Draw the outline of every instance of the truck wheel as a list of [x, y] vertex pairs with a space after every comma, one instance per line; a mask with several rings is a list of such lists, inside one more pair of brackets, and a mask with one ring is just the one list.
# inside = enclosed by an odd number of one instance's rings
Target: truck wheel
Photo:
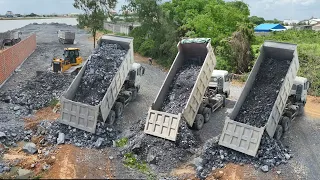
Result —
[[109, 113], [107, 120], [107, 124], [112, 125], [114, 124], [116, 118], [115, 117], [115, 111], [111, 110]]
[[303, 116], [304, 114], [304, 105], [300, 105], [302, 106], [299, 106], [299, 116]]
[[115, 117], [118, 118], [122, 116], [124, 107], [122, 103], [120, 102], [115, 102], [114, 109], [115, 113]]
[[130, 100], [134, 101], [136, 99], [137, 95], [137, 89], [133, 89], [131, 90], [132, 94], [132, 99]]
[[206, 123], [210, 121], [211, 113], [211, 109], [209, 108], [205, 108], [203, 112], [204, 119], [204, 123]]
[[291, 122], [290, 118], [285, 116], [285, 117], [282, 118], [281, 124], [284, 132], [287, 132], [289, 130], [290, 122]]
[[280, 140], [283, 134], [283, 129], [281, 125], [278, 125], [276, 129], [276, 131], [274, 135], [274, 137], [276, 140]]
[[226, 105], [226, 98], [227, 97], [223, 96], [223, 102], [222, 106], [225, 107]]
[[197, 130], [203, 129], [202, 128], [204, 124], [204, 116], [201, 114], [197, 114], [195, 120], [194, 125], [193, 123], [193, 127], [196, 131]]

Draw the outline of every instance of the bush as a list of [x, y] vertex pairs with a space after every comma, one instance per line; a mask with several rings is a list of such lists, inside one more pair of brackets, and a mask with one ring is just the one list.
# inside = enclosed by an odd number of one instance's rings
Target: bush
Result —
[[143, 42], [142, 43], [139, 48], [138, 51], [142, 56], [152, 56], [152, 53], [154, 49], [153, 49], [155, 45], [154, 41], [150, 39], [148, 39]]

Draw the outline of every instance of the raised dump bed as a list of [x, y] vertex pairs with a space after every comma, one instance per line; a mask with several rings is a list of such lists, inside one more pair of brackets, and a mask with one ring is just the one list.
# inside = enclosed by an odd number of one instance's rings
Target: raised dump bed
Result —
[[[128, 51], [125, 57], [112, 80], [102, 100], [99, 104], [95, 106], [79, 102], [72, 101], [74, 98], [81, 81], [83, 75], [87, 66], [88, 60], [85, 64], [71, 84], [67, 91], [62, 95], [61, 100], [61, 116], [59, 121], [64, 124], [84, 130], [90, 132], [94, 133], [96, 128], [97, 123], [99, 114], [100, 112], [103, 121], [106, 121], [110, 112], [113, 111], [114, 103], [117, 101], [119, 93], [124, 90], [122, 87], [126, 80], [128, 74], [133, 67], [140, 71], [141, 67], [134, 64], [133, 47], [133, 38], [123, 37], [118, 36], [104, 35], [98, 41], [98, 46], [100, 46], [102, 42], [105, 42], [114, 44], [118, 44], [122, 47]], [[114, 111], [112, 115], [114, 116]]]
[[20, 35], [23, 34], [19, 31], [8, 31], [6, 32], [0, 33], [0, 48], [1, 50], [4, 46], [5, 45], [9, 45], [11, 46], [21, 41], [21, 39]]
[[226, 119], [222, 134], [218, 144], [252, 156], [256, 156], [262, 136], [265, 130], [270, 137], [273, 137], [276, 131], [279, 122], [285, 108], [287, 100], [290, 94], [293, 83], [299, 68], [299, 64], [297, 50], [297, 45], [291, 44], [268, 41], [266, 41], [260, 49], [260, 54], [245, 84], [244, 88], [229, 117]]
[[[191, 128], [194, 124], [197, 114], [210, 80], [213, 71], [216, 64], [216, 59], [211, 46], [211, 39], [207, 38], [196, 38], [194, 39], [185, 39], [178, 43], [178, 51], [177, 55], [155, 100], [149, 109], [144, 131], [145, 133], [170, 140], [175, 141], [176, 139], [181, 119], [184, 119]], [[200, 69], [198, 74], [192, 74], [195, 76], [190, 79], [196, 79], [189, 97], [182, 97], [187, 99], [184, 107], [177, 109], [183, 109], [179, 112], [169, 113], [163, 110], [163, 106], [169, 95], [170, 89], [174, 82], [176, 77], [183, 67], [187, 64], [194, 64], [196, 60]], [[174, 107], [179, 105], [173, 103]], [[185, 86], [180, 88], [186, 88]]]
[[75, 32], [67, 31], [63, 30], [59, 30], [58, 33], [59, 42], [63, 43], [64, 44], [74, 44], [75, 36]]

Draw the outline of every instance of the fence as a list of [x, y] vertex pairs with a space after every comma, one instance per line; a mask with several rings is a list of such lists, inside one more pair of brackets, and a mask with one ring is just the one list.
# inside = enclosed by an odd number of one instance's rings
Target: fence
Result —
[[0, 86], [12, 75], [16, 68], [20, 66], [24, 61], [26, 59], [33, 53], [36, 48], [36, 37], [35, 33], [24, 40], [13, 46], [7, 49], [6, 49], [0, 53]]
[[114, 33], [122, 33], [126, 35], [128, 35], [132, 29], [138, 26], [141, 26], [137, 24], [132, 25], [130, 24], [117, 24], [106, 22], [104, 24], [104, 29], [111, 31]]

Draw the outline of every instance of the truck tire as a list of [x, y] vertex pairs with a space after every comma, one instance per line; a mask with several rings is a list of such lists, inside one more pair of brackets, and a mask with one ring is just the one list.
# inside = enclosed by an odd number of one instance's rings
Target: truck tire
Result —
[[193, 125], [193, 129], [198, 130], [202, 129], [202, 128], [204, 124], [204, 116], [201, 114], [197, 114], [195, 120], [194, 124]]
[[136, 99], [137, 95], [137, 89], [133, 88], [135, 89], [131, 89], [132, 95], [131, 101], [134, 101]]
[[301, 116], [305, 115], [304, 114], [304, 104], [300, 106], [299, 107], [299, 111], [298, 115]]
[[289, 129], [291, 121], [289, 117], [284, 116], [281, 121], [281, 124], [284, 132], [287, 132]]
[[274, 139], [279, 140], [280, 140], [283, 134], [283, 129], [281, 125], [278, 125], [275, 132], [274, 137]]
[[226, 105], [226, 98], [227, 97], [223, 96], [223, 102], [222, 106], [225, 107]]
[[210, 121], [211, 115], [211, 109], [206, 107], [203, 112], [204, 119], [204, 123], [206, 123]]
[[115, 121], [116, 117], [115, 116], [115, 111], [111, 110], [109, 113], [108, 117], [106, 122], [107, 122], [108, 125], [113, 125]]
[[115, 117], [118, 118], [122, 116], [124, 107], [122, 103], [120, 102], [115, 102], [114, 109], [115, 113]]

